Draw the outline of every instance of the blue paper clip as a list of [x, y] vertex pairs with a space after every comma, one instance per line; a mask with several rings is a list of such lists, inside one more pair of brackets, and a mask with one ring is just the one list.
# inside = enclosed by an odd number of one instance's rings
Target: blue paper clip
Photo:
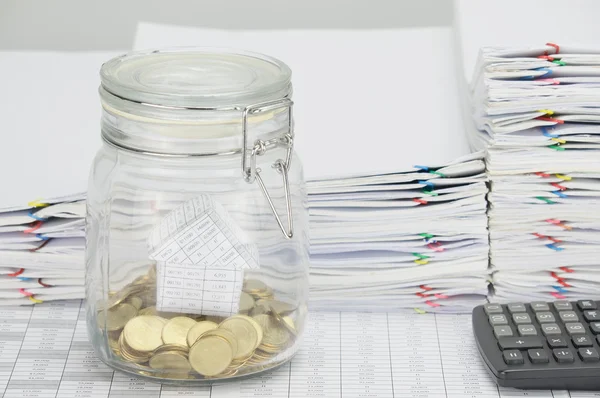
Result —
[[423, 184], [431, 188], [432, 189], [436, 188], [435, 187], [435, 183], [434, 185], [431, 181], [422, 180], [418, 181], [419, 184]]
[[418, 165], [414, 165], [413, 167], [418, 169], [421, 170], [425, 171], [429, 171], [429, 167], [425, 166]]
[[35, 215], [31, 210], [28, 214], [28, 216], [38, 221], [46, 221], [49, 219], [47, 218], [39, 217]]
[[561, 251], [565, 249], [560, 247], [559, 247], [552, 243], [553, 244], [546, 244], [546, 248], [547, 247], [556, 251]]
[[47, 237], [42, 234], [36, 234], [35, 236], [39, 239], [44, 240], [42, 241], [46, 241], [52, 238], [48, 237]]
[[33, 279], [26, 277], [18, 277], [16, 278], [22, 281], [30, 281]]
[[561, 198], [566, 198], [569, 196], [565, 194], [559, 190], [555, 190], [557, 191], [552, 191], [550, 192], [556, 195]]
[[550, 138], [559, 138], [560, 136], [561, 135], [555, 134], [548, 132], [548, 130], [546, 126], [542, 126], [541, 128], [540, 126], [543, 135]]
[[563, 293], [568, 293], [569, 291], [560, 286], [559, 286], [553, 285], [555, 286], [551, 286], [556, 290], [558, 291], [556, 292]]
[[550, 76], [552, 73], [552, 69], [543, 67], [539, 68], [537, 68], [533, 70], [540, 71], [544, 71], [547, 73], [543, 74], [545, 75], [539, 76], [537, 78]]

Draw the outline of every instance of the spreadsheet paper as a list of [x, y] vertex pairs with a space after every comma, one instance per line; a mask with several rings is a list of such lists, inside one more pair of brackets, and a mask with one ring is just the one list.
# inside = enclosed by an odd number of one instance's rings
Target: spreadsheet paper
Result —
[[154, 383], [111, 370], [97, 358], [87, 337], [84, 304], [79, 300], [40, 304], [32, 307], [0, 307], [0, 391], [5, 398], [20, 397], [84, 398], [117, 397], [196, 397], [216, 398], [253, 397], [295, 398], [316, 397], [396, 397], [435, 398], [468, 397], [472, 398], [533, 397], [566, 398], [600, 397], [600, 393], [556, 391], [526, 391], [498, 388], [487, 374], [474, 342], [469, 315], [398, 313], [311, 312], [301, 349], [292, 361], [272, 372], [246, 380], [203, 386], [179, 387]]

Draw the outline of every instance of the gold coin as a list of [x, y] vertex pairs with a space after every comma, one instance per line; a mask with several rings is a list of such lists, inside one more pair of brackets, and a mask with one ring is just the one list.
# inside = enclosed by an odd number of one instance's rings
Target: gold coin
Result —
[[265, 314], [262, 314], [255, 317], [254, 318], [257, 323], [261, 326], [263, 330], [263, 334], [262, 345], [270, 345], [278, 347], [285, 345], [289, 340], [290, 334], [284, 326], [279, 324], [273, 317]]
[[264, 291], [269, 290], [269, 288], [266, 284], [259, 280], [255, 279], [248, 279], [244, 281], [243, 288], [244, 291], [249, 292]]
[[171, 373], [187, 373], [191, 371], [191, 366], [186, 356], [177, 351], [166, 351], [159, 353], [152, 356], [149, 361], [149, 366], [154, 369], [163, 369], [168, 371]]
[[187, 317], [179, 316], [170, 319], [164, 327], [162, 331], [162, 339], [165, 344], [176, 344], [180, 345], [187, 346], [187, 336], [190, 329], [198, 323], [193, 319]]
[[154, 355], [167, 351], [176, 351], [181, 353], [185, 355], [187, 355], [189, 348], [188, 346], [184, 346], [176, 344], [164, 344], [157, 348], [153, 353]]
[[189, 356], [189, 361], [191, 366], [195, 371], [204, 376], [214, 376], [219, 374], [226, 370], [233, 358], [234, 353], [231, 344], [224, 338], [214, 335], [199, 338], [190, 349]]
[[106, 328], [107, 331], [117, 331], [123, 328], [129, 320], [136, 316], [137, 312], [136, 308], [130, 304], [125, 303], [119, 304], [107, 310], [98, 312], [97, 317], [97, 324], [102, 329]]
[[293, 311], [297, 308], [291, 304], [281, 301], [269, 299], [261, 299], [256, 302], [257, 306], [261, 305], [271, 309], [279, 314], [286, 314]]
[[[289, 333], [295, 337], [297, 336], [297, 333], [294, 326], [293, 325], [293, 321], [288, 317], [283, 317], [276, 312], [274, 311], [270, 313], [275, 319], [278, 323], [280, 325], [287, 329]], [[289, 321], [292, 322], [291, 325], [287, 322], [286, 322], [285, 318], [288, 318]]]
[[171, 312], [162, 311], [158, 311], [157, 314], [159, 316], [163, 318], [168, 320], [173, 318], [182, 316], [182, 314], [181, 313]]
[[[111, 308], [123, 302], [130, 296], [137, 293], [141, 292], [145, 288], [140, 285], [128, 285], [111, 296], [107, 302], [105, 308]], [[102, 309], [104, 308], [99, 308]]]
[[186, 340], [187, 340], [187, 345], [191, 347], [201, 335], [205, 332], [209, 330], [215, 329], [219, 326], [217, 323], [210, 321], [200, 321], [195, 324], [188, 332]]
[[251, 310], [254, 306], [255, 301], [251, 295], [245, 292], [241, 292], [239, 307], [239, 311], [245, 313], [246, 313]]
[[143, 353], [135, 350], [128, 346], [126, 342], [123, 338], [124, 334], [121, 334], [119, 341], [119, 346], [120, 356], [125, 360], [129, 362], [140, 363], [147, 362], [150, 357], [150, 353]]
[[258, 337], [257, 331], [253, 324], [243, 317], [233, 316], [223, 321], [219, 326], [220, 329], [225, 329], [231, 331], [237, 340], [237, 349], [233, 360], [245, 358], [252, 354], [257, 345]]
[[225, 318], [225, 317], [210, 315], [209, 315], [205, 317], [205, 320], [213, 322], [218, 324], [222, 322]]
[[127, 344], [136, 351], [147, 352], [153, 351], [163, 344], [162, 335], [162, 329], [168, 321], [157, 316], [147, 315], [142, 315], [132, 319], [126, 324], [122, 334]]
[[288, 330], [292, 330], [295, 335], [297, 333], [296, 328], [294, 322], [292, 318], [288, 316], [284, 316], [283, 319], [284, 323], [289, 327]]
[[150, 280], [156, 280], [156, 264], [152, 264], [154, 265], [150, 266], [148, 273], [148, 278], [149, 276]]
[[133, 280], [134, 281], [130, 283], [133, 285], [145, 285], [149, 284], [150, 280], [150, 278], [146, 275], [142, 275]]
[[235, 358], [238, 348], [238, 342], [236, 336], [230, 331], [226, 329], [216, 328], [218, 329], [212, 329], [202, 334], [197, 341], [206, 337], [211, 336], [216, 336], [220, 337], [224, 339], [231, 345], [232, 349], [232, 360], [234, 356]]
[[132, 305], [138, 310], [142, 307], [143, 301], [140, 297], [136, 296], [131, 296], [133, 297], [128, 298], [127, 302]]
[[255, 349], [261, 344], [263, 337], [263, 330], [261, 326], [252, 317], [244, 315], [236, 315], [239, 317], [248, 320], [252, 325], [255, 329], [257, 333], [257, 342], [255, 347], [253, 348]]
[[138, 315], [150, 315], [157, 316], [158, 312], [157, 312], [155, 307], [154, 306], [151, 306], [144, 308], [139, 311]]

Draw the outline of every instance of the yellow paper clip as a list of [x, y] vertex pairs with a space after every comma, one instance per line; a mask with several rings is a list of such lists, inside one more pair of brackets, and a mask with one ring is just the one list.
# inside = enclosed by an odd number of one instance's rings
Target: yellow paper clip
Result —
[[414, 260], [415, 263], [421, 265], [425, 265], [429, 263], [429, 261], [425, 259], [417, 259], [419, 260]]
[[572, 180], [572, 177], [560, 174], [555, 174], [556, 177], [564, 181], [568, 181]]
[[547, 109], [541, 109], [537, 111], [545, 114], [549, 116], [550, 116], [554, 114], [554, 111]]
[[566, 142], [566, 140], [558, 138], [552, 138], [550, 139], [560, 144], [565, 144]]
[[32, 302], [36, 304], [40, 304], [44, 302], [43, 301], [35, 298], [32, 296], [28, 296], [28, 297]]
[[423, 310], [419, 308], [414, 308], [415, 312], [417, 312], [419, 314], [426, 314], [426, 311]]
[[29, 207], [40, 208], [49, 206], [49, 204], [41, 202], [41, 199], [37, 199], [35, 200], [27, 203]]

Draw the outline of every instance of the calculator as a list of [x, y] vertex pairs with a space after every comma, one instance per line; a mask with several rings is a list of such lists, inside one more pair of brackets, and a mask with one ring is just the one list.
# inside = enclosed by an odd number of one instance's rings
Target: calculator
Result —
[[549, 389], [600, 390], [600, 301], [596, 301], [591, 300], [517, 303], [502, 304], [490, 303], [475, 307], [472, 316], [473, 330], [477, 346], [486, 367], [498, 385], [523, 389]]

